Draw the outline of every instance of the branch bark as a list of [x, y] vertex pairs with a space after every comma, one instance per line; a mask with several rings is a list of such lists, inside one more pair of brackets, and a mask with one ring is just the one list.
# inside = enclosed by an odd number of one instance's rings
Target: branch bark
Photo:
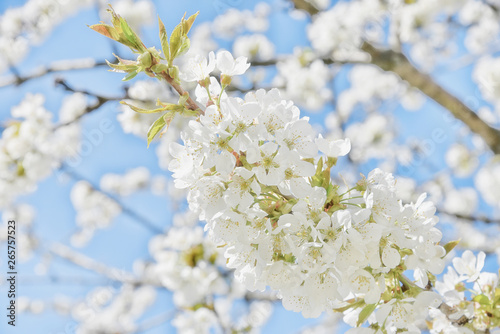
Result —
[[76, 59], [72, 60], [56, 61], [51, 63], [45, 67], [42, 66], [34, 70], [31, 74], [25, 75], [21, 75], [16, 72], [12, 76], [8, 76], [0, 77], [0, 88], [2, 88], [10, 85], [14, 85], [18, 86], [30, 80], [34, 79], [39, 78], [48, 74], [59, 72], [77, 70], [81, 70], [90, 69], [103, 66], [107, 66], [107, 63], [104, 61], [97, 61], [90, 58], [84, 59]]
[[457, 213], [454, 213], [448, 212], [444, 210], [438, 209], [437, 212], [438, 213], [454, 217], [458, 219], [462, 219], [471, 222], [482, 222], [488, 224], [500, 224], [500, 219], [498, 219], [490, 218], [485, 215], [465, 215]]
[[428, 75], [418, 70], [408, 59], [404, 54], [391, 50], [381, 50], [366, 42], [362, 45], [362, 50], [371, 55], [371, 63], [379, 67], [384, 70], [393, 72], [426, 95], [451, 112], [454, 117], [460, 120], [473, 132], [482, 137], [485, 142], [495, 154], [500, 154], [500, 131], [490, 126], [486, 123], [472, 110], [461, 101], [439, 85]]
[[[177, 83], [175, 81], [169, 74], [164, 71], [158, 74], [163, 78], [176, 90], [179, 95], [179, 96], [183, 96], [187, 92]], [[203, 110], [201, 110], [194, 100], [190, 97], [189, 96], [186, 102], [186, 106], [191, 110], [197, 110], [201, 113], [199, 114], [204, 114]]]

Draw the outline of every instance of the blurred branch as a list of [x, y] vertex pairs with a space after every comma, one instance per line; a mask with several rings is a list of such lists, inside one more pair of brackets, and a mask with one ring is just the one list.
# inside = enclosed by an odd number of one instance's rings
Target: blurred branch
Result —
[[[100, 108], [100, 107], [108, 102], [113, 101], [119, 101], [132, 98], [127, 93], [122, 96], [109, 97], [100, 95], [86, 90], [78, 90], [70, 86], [63, 78], [58, 78], [55, 80], [55, 84], [63, 87], [67, 91], [74, 93], [81, 93], [95, 98], [98, 100], [94, 104], [88, 105], [85, 111], [74, 119], [68, 122], [59, 124], [55, 126], [56, 129], [60, 127], [67, 126], [80, 119], [85, 115], [95, 110]], [[151, 102], [147, 101], [134, 99], [135, 101], [139, 101], [144, 103]]]
[[457, 213], [452, 213], [444, 210], [438, 209], [437, 212], [438, 214], [442, 214], [465, 220], [471, 222], [483, 222], [487, 224], [500, 224], [500, 219], [496, 219], [490, 218], [484, 215], [465, 215]]
[[121, 208], [123, 213], [127, 215], [135, 220], [148, 229], [153, 233], [158, 234], [162, 234], [164, 231], [149, 220], [137, 212], [133, 209], [128, 207], [121, 202], [117, 197], [102, 190], [92, 182], [74, 170], [69, 169], [66, 165], [62, 164], [60, 168], [62, 171], [71, 177], [76, 180], [83, 180], [89, 183], [93, 189], [102, 193], [117, 203]]
[[[500, 131], [490, 126], [485, 122], [473, 111], [457, 98], [439, 85], [428, 75], [415, 68], [403, 53], [388, 49], [384, 50], [377, 48], [365, 41], [361, 49], [371, 55], [371, 63], [386, 71], [390, 71], [395, 73], [412, 86], [418, 89], [423, 93], [451, 112], [455, 118], [460, 120], [473, 132], [481, 137], [495, 154], [500, 154]], [[317, 9], [304, 5], [305, 0], [291, 0], [295, 7], [300, 6], [312, 16], [318, 13]]]
[[174, 78], [169, 75], [166, 71], [162, 71], [162, 72], [157, 74], [167, 81], [172, 88], [180, 95], [178, 96], [184, 96], [186, 93], [188, 96], [186, 103], [186, 107], [191, 110], [198, 110], [202, 114], [204, 113], [199, 107], [194, 100], [190, 97], [189, 98], [189, 93], [183, 89], [183, 88], [180, 84], [176, 82]]
[[[322, 60], [324, 63], [328, 65], [333, 64], [341, 65], [348, 64], [366, 64], [369, 62], [358, 60], [337, 60], [330, 57], [326, 57], [328, 58], [316, 58]], [[280, 62], [284, 61], [288, 58], [291, 58], [289, 57], [285, 57], [281, 56], [281, 57], [271, 59], [264, 61], [250, 61], [251, 65], [254, 66], [273, 66]], [[315, 59], [314, 59], [309, 62], [312, 63]], [[290, 57], [294, 57], [293, 55]]]
[[372, 63], [384, 70], [394, 72], [410, 84], [451, 112], [455, 118], [460, 120], [473, 132], [481, 137], [495, 154], [500, 154], [500, 131], [490, 126], [486, 123], [473, 111], [462, 102], [439, 85], [428, 75], [423, 73], [413, 66], [406, 56], [402, 53], [391, 50], [381, 50], [366, 42], [362, 45], [362, 50], [370, 54]]
[[105, 285], [106, 283], [105, 279], [101, 278], [94, 278], [78, 276], [54, 276], [50, 275], [46, 276], [29, 276], [23, 275], [19, 280], [19, 284], [24, 285], [34, 285], [38, 286], [43, 285], [71, 285], [88, 286]]
[[123, 283], [138, 284], [135, 275], [126, 271], [108, 266], [82, 254], [63, 244], [56, 243], [51, 247], [50, 252], [55, 255], [85, 269], [92, 271], [110, 279], [111, 280]]
[[299, 10], [303, 10], [310, 14], [310, 15], [314, 15], [318, 13], [319, 11], [319, 9], [317, 8], [308, 1], [306, 0], [291, 0], [295, 8]]
[[152, 317], [143, 321], [138, 327], [137, 331], [134, 333], [141, 333], [150, 330], [163, 324], [171, 320], [175, 315], [178, 311], [179, 310], [170, 310]]
[[34, 70], [31, 74], [23, 76], [18, 73], [17, 71], [13, 71], [14, 75], [12, 76], [5, 76], [0, 78], [0, 88], [12, 85], [18, 86], [30, 80], [38, 78], [51, 73], [66, 71], [88, 69], [94, 68], [107, 65], [105, 61], [97, 61], [91, 58], [83, 58], [85, 59], [67, 60], [57, 61], [53, 62], [46, 66], [41, 66]]
[[96, 94], [90, 92], [85, 90], [77, 90], [71, 87], [61, 78], [57, 78], [55, 81], [55, 85], [61, 86], [67, 91], [74, 93], [81, 93], [90, 96], [94, 97], [98, 100], [94, 104], [88, 105], [83, 113], [79, 115], [72, 120], [65, 123], [57, 124], [54, 129], [69, 125], [81, 119], [85, 115], [93, 111], [98, 109], [102, 106], [108, 102], [113, 101], [118, 101], [123, 99], [126, 97], [106, 97]]

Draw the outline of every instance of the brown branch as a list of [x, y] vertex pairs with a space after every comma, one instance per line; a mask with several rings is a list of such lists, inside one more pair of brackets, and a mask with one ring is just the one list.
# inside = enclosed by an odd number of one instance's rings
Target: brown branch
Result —
[[94, 104], [88, 105], [83, 113], [74, 119], [70, 121], [65, 123], [58, 124], [53, 128], [55, 129], [69, 125], [80, 119], [85, 115], [93, 111], [99, 109], [103, 105], [111, 101], [119, 101], [127, 98], [127, 96], [119, 97], [107, 97], [92, 93], [88, 91], [84, 90], [79, 90], [75, 89], [67, 84], [63, 79], [59, 78], [55, 80], [55, 86], [61, 86], [67, 91], [74, 93], [81, 93], [86, 95], [95, 97], [97, 100]]
[[50, 249], [50, 253], [56, 256], [66, 260], [78, 266], [101, 275], [113, 281], [132, 284], [137, 284], [137, 279], [135, 275], [129, 272], [120, 269], [114, 268], [99, 262], [87, 256], [76, 251], [69, 247], [59, 243], [54, 243]]
[[472, 222], [483, 222], [487, 224], [500, 224], [500, 219], [496, 219], [490, 218], [484, 215], [465, 215], [457, 213], [453, 213], [438, 209], [437, 213], [455, 217], [459, 219], [461, 219], [466, 220]]
[[118, 197], [111, 194], [103, 190], [98, 186], [82, 175], [73, 169], [69, 168], [66, 164], [61, 164], [60, 170], [75, 180], [83, 180], [87, 182], [94, 190], [99, 192], [103, 194], [112, 200], [119, 205], [121, 209], [123, 214], [125, 214], [155, 234], [162, 234], [164, 233], [163, 229], [159, 227], [141, 214], [133, 209], [125, 205]]
[[[423, 73], [413, 66], [406, 56], [403, 53], [391, 50], [382, 50], [375, 47], [367, 42], [362, 45], [362, 50], [371, 55], [371, 63], [386, 71], [390, 71], [395, 73], [412, 86], [418, 89], [423, 93], [451, 112], [454, 117], [460, 120], [473, 132], [481, 137], [495, 154], [500, 154], [500, 131], [490, 126], [485, 122], [472, 110], [457, 98], [439, 85], [428, 75]], [[306, 10], [311, 16], [317, 15], [318, 11], [306, 6], [300, 9]], [[302, 6], [305, 0], [291, 0], [295, 7]]]
[[[169, 74], [164, 71], [163, 71], [159, 73], [158, 73], [161, 77], [167, 81], [177, 92], [180, 96], [182, 96], [188, 92], [183, 89]], [[203, 110], [201, 110], [194, 100], [190, 97], [186, 100], [186, 105], [189, 109], [194, 111], [197, 110], [201, 113], [199, 114], [204, 114]]]
[[406, 56], [402, 53], [391, 50], [381, 50], [366, 42], [362, 45], [362, 50], [370, 54], [372, 63], [384, 70], [393, 72], [426, 95], [451, 112], [455, 118], [460, 120], [473, 132], [481, 137], [495, 154], [500, 154], [500, 131], [490, 126], [486, 123], [472, 110], [461, 101], [439, 85], [428, 75], [423, 73], [413, 66]]
[[93, 59], [78, 59], [74, 60], [62, 61], [57, 61], [50, 64], [46, 67], [40, 67], [34, 70], [31, 74], [23, 76], [18, 73], [14, 72], [14, 76], [7, 76], [0, 78], [0, 88], [12, 85], [18, 86], [30, 80], [38, 78], [48, 74], [53, 73], [65, 71], [76, 70], [89, 69], [107, 65], [105, 61], [97, 61]]

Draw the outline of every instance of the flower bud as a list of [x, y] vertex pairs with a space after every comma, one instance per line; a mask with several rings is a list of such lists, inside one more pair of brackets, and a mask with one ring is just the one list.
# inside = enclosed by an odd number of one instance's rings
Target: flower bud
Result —
[[150, 52], [146, 51], [139, 56], [137, 60], [140, 65], [145, 68], [149, 68], [152, 64], [152, 61]]

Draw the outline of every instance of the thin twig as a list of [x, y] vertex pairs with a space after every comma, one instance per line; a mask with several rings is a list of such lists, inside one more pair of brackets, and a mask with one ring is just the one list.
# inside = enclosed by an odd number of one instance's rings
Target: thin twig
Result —
[[155, 234], [161, 234], [165, 231], [158, 227], [152, 222], [133, 209], [128, 207], [121, 202], [117, 197], [102, 190], [96, 185], [87, 178], [77, 172], [73, 169], [68, 168], [65, 164], [62, 164], [60, 168], [62, 171], [74, 179], [79, 180], [83, 180], [89, 183], [91, 187], [98, 191], [102, 193], [117, 203], [121, 208], [123, 213], [127, 215], [135, 220]]
[[0, 88], [12, 85], [18, 86], [30, 80], [42, 77], [48, 74], [59, 72], [75, 70], [79, 70], [88, 69], [99, 67], [107, 65], [105, 61], [97, 61], [93, 59], [89, 58], [84, 58], [86, 59], [81, 59], [58, 61], [50, 63], [47, 67], [39, 67], [31, 73], [27, 75], [22, 75], [17, 71], [10, 70], [13, 72], [13, 76], [5, 76], [0, 79]]
[[445, 210], [439, 209], [438, 208], [437, 213], [438, 213], [454, 217], [472, 222], [483, 222], [487, 224], [500, 224], [500, 219], [498, 219], [490, 218], [485, 215], [467, 215], [456, 213], [449, 212]]

